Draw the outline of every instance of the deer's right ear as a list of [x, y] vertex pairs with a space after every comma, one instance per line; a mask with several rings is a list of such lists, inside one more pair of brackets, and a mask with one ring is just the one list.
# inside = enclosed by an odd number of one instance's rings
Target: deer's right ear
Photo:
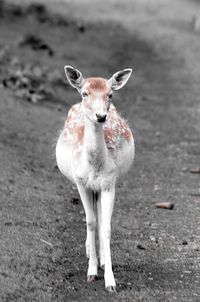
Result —
[[68, 65], [64, 67], [65, 73], [68, 80], [71, 85], [72, 86], [79, 90], [82, 86], [84, 82], [84, 79], [80, 71], [76, 69], [71, 66]]

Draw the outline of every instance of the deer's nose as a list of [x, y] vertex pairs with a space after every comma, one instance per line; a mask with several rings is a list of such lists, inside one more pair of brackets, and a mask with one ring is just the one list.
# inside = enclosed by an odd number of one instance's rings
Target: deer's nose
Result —
[[102, 123], [105, 122], [107, 115], [105, 114], [97, 114], [96, 112], [97, 121]]

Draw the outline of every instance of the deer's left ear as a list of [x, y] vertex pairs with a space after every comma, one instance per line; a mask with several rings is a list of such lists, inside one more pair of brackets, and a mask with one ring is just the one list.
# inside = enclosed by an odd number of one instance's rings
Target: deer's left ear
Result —
[[132, 69], [124, 69], [124, 70], [116, 72], [108, 81], [111, 88], [111, 89], [116, 90], [121, 89], [126, 83], [130, 77], [132, 73]]

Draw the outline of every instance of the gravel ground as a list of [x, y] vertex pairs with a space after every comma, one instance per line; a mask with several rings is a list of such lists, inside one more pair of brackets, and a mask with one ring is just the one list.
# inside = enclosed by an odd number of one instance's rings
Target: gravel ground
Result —
[[[191, 302], [200, 301], [200, 190], [199, 186], [200, 124], [199, 114], [200, 44], [200, 31], [198, 24], [200, 13], [199, 1], [164, 1], [160, 0], [110, 1], [48, 1], [48, 9], [43, 5], [22, 5], [23, 1], [0, 1], [0, 91], [1, 95], [0, 110], [0, 193], [0, 228], [0, 301], [131, 301], [166, 301]], [[118, 70], [127, 67], [133, 67], [133, 77], [113, 101], [120, 112], [128, 121], [133, 130], [136, 143], [136, 158], [133, 168], [117, 186], [116, 202], [112, 222], [112, 247], [113, 268], [117, 282], [118, 294], [110, 295], [104, 290], [103, 271], [92, 285], [86, 283], [87, 261], [85, 254], [85, 216], [76, 188], [59, 173], [55, 160], [55, 145], [59, 131], [62, 127], [68, 110], [72, 104], [79, 101], [79, 96], [66, 83], [63, 68], [67, 63], [79, 69], [87, 76], [94, 75], [108, 77]], [[171, 210], [155, 208], [156, 202], [171, 202], [175, 207]]]

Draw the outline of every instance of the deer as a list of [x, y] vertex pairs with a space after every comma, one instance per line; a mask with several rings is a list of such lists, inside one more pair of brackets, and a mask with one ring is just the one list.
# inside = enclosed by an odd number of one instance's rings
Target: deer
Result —
[[67, 65], [64, 68], [68, 83], [79, 92], [82, 98], [81, 102], [75, 104], [70, 108], [65, 122], [64, 127], [59, 136], [56, 147], [56, 154], [57, 164], [59, 169], [63, 175], [76, 184], [85, 212], [87, 233], [85, 247], [86, 245], [86, 254], [89, 259], [88, 263], [87, 278], [88, 283], [96, 280], [98, 275], [98, 261], [96, 249], [95, 236], [96, 229], [98, 229], [100, 267], [104, 269], [104, 275], [105, 289], [111, 293], [116, 292], [116, 282], [113, 274], [110, 248], [111, 232], [111, 221], [114, 204], [116, 182], [118, 178], [128, 171], [131, 166], [134, 159], [135, 151], [134, 139], [130, 128], [127, 123], [118, 113], [112, 101], [113, 91], [121, 89], [126, 83], [130, 77], [132, 72], [130, 68], [124, 69], [113, 74], [111, 78], [107, 79], [99, 77], [92, 77], [84, 78], [80, 71], [71, 66]]

